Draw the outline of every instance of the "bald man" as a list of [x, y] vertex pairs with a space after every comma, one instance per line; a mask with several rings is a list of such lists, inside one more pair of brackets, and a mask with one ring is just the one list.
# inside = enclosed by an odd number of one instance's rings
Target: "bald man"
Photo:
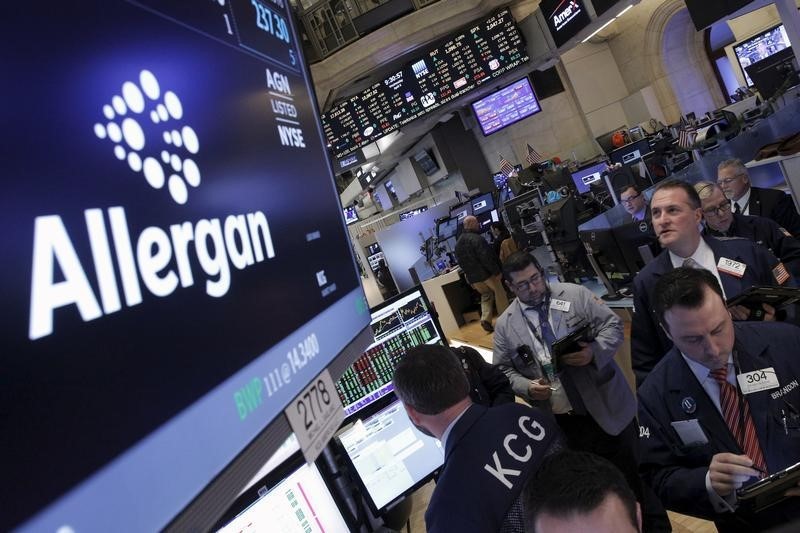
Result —
[[466, 216], [463, 221], [463, 232], [456, 244], [455, 253], [459, 264], [468, 282], [481, 296], [481, 327], [488, 332], [493, 332], [493, 327], [491, 321], [493, 308], [496, 304], [498, 316], [508, 307], [508, 299], [502, 283], [501, 269], [497, 256], [489, 244], [480, 234], [480, 224], [475, 216]]

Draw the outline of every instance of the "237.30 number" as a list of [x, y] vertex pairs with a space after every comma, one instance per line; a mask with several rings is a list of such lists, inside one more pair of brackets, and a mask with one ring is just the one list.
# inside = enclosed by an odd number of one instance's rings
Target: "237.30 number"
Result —
[[296, 404], [298, 414], [303, 418], [305, 429], [308, 430], [315, 422], [318, 416], [324, 411], [324, 407], [330, 405], [331, 399], [330, 394], [322, 380], [318, 379], [316, 383], [308, 390]]

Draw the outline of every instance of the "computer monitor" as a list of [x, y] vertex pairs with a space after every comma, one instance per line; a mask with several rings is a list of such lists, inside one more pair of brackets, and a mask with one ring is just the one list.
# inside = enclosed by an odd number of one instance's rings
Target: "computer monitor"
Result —
[[613, 150], [609, 155], [610, 159], [612, 163], [625, 165], [634, 163], [638, 161], [648, 154], [652, 152], [649, 141], [648, 139], [642, 139]]
[[602, 174], [607, 171], [608, 166], [605, 162], [601, 162], [579, 169], [571, 174], [574, 183], [579, 193], [584, 194], [589, 192], [592, 185], [602, 183]]
[[560, 243], [576, 241], [578, 240], [577, 206], [574, 198], [570, 196], [559, 200], [553, 203], [543, 206], [540, 213], [545, 230], [551, 243]]
[[253, 533], [261, 531], [279, 531], [283, 533], [321, 533], [353, 530], [341, 510], [333, 491], [333, 487], [322, 475], [316, 463], [306, 464], [301, 453], [296, 453], [287, 461], [268, 474], [238, 498], [214, 529], [220, 533]]
[[472, 215], [472, 206], [471, 202], [466, 202], [450, 208], [450, 216], [456, 218], [460, 224], [466, 216]]
[[495, 205], [492, 193], [486, 193], [475, 197], [470, 200], [473, 215], [477, 216], [483, 213], [487, 213], [494, 209]]
[[733, 46], [733, 50], [741, 69], [744, 74], [745, 80], [747, 86], [753, 86], [753, 82], [747, 72], [747, 68], [786, 48], [791, 47], [791, 43], [789, 39], [783, 24], [779, 24], [768, 29]]
[[344, 373], [335, 386], [345, 408], [345, 416], [349, 418], [359, 411], [369, 407], [381, 398], [394, 390], [392, 380], [395, 366], [410, 348], [424, 344], [439, 344], [446, 345], [444, 335], [427, 298], [421, 287], [414, 287], [371, 309], [371, 325], [375, 340], [367, 349]]
[[394, 502], [431, 480], [444, 461], [444, 449], [440, 441], [421, 432], [413, 425], [399, 400], [395, 400], [386, 407], [371, 415], [359, 420], [339, 433], [336, 438], [343, 448], [345, 461], [355, 474], [371, 511], [376, 515], [381, 514]]
[[[15, 53], [4, 65], [6, 105], [0, 111], [0, 123], [13, 126], [15, 133], [4, 138], [0, 174], [6, 192], [0, 199], [3, 263], [0, 313], [2, 444], [0, 531], [208, 530], [264, 461], [291, 433], [283, 411], [302, 389], [327, 368], [335, 379], [370, 343], [369, 316], [319, 120], [317, 101], [289, 2], [163, 2], [143, 1], [21, 3], [3, 11], [2, 47]], [[286, 198], [302, 198], [307, 218], [287, 206]], [[258, 26], [266, 13], [276, 33], [270, 35]]]
[[415, 209], [400, 213], [399, 218], [400, 221], [406, 220], [428, 210], [428, 206], [422, 206]]
[[584, 230], [580, 231], [580, 238], [583, 243], [587, 253], [591, 254], [597, 264], [616, 291], [629, 286], [632, 282], [635, 275], [631, 270], [624, 254], [617, 241], [611, 228], [601, 228], [603, 229]]
[[660, 251], [660, 246], [651, 223], [647, 221], [628, 223], [612, 228], [614, 236], [625, 259], [629, 271], [633, 276], [645, 267], [648, 258], [644, 257], [640, 248], [646, 247], [645, 254], [652, 256], [658, 255]]
[[798, 84], [800, 80], [797, 73], [797, 62], [792, 47], [788, 47], [777, 52], [745, 69], [763, 99], [768, 99], [774, 96], [781, 87], [788, 88]]
[[614, 144], [615, 136], [618, 132], [622, 132], [620, 137], [624, 138], [627, 134], [627, 125], [623, 125], [597, 137], [596, 140], [604, 153], [609, 153], [618, 147]]
[[349, 225], [358, 222], [359, 218], [355, 206], [348, 206], [343, 209], [344, 216], [346, 224]]
[[458, 224], [458, 218], [454, 217], [449, 217], [438, 221], [437, 226], [437, 237], [439, 241], [444, 241], [456, 235]]

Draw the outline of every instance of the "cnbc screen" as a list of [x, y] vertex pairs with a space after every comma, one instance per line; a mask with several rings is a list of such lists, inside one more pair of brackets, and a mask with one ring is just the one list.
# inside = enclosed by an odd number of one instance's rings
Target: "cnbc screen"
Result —
[[[368, 327], [369, 313], [361, 290], [318, 121], [313, 92], [288, 2], [283, 0], [9, 2], [1, 8], [4, 90], [0, 218], [3, 228], [0, 406], [2, 473], [0, 530], [70, 531], [158, 530], [167, 525], [281, 413], [293, 397]], [[302, 206], [290, 205], [285, 197], [304, 198]]]

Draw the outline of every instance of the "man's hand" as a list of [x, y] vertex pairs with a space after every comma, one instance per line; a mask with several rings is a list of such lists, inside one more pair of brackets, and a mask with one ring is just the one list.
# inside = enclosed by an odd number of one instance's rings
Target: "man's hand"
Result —
[[716, 493], [723, 497], [728, 496], [741, 486], [748, 478], [759, 476], [759, 472], [756, 469], [752, 468], [753, 462], [748, 456], [729, 453], [721, 453], [713, 455], [709, 470], [709, 476], [712, 487]]
[[579, 341], [579, 345], [583, 348], [580, 351], [567, 354], [560, 357], [558, 361], [560, 364], [564, 364], [572, 366], [587, 366], [593, 359], [593, 353], [590, 343]]
[[[751, 310], [744, 306], [739, 305], [728, 308], [734, 320], [748, 320]], [[774, 307], [766, 303], [762, 303], [762, 307], [765, 313], [762, 321], [774, 321], [776, 311]]]
[[748, 319], [751, 310], [747, 307], [740, 305], [729, 307], [730, 314], [733, 320], [743, 321]]
[[794, 487], [789, 489], [785, 492], [785, 496], [790, 497], [800, 497], [800, 481], [797, 486]]
[[549, 399], [551, 395], [550, 383], [545, 378], [541, 378], [538, 380], [532, 380], [529, 385], [528, 392], [529, 396], [534, 400], [541, 401]]

